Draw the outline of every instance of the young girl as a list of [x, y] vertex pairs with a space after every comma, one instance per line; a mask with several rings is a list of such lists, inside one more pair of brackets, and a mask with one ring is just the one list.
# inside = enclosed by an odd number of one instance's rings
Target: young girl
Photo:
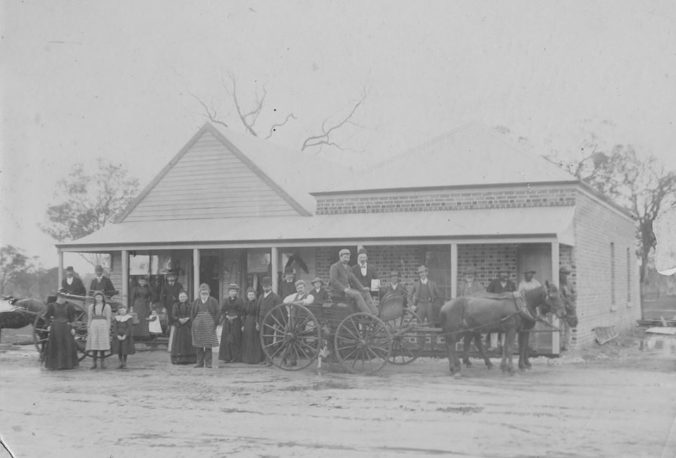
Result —
[[117, 354], [120, 362], [118, 369], [126, 369], [127, 355], [135, 353], [135, 347], [133, 337], [133, 325], [132, 316], [127, 313], [126, 306], [123, 304], [118, 307], [118, 312], [113, 321], [113, 326], [112, 353]]
[[88, 309], [88, 332], [86, 346], [86, 351], [91, 352], [93, 357], [93, 364], [91, 369], [97, 369], [97, 354], [100, 354], [101, 363], [100, 368], [105, 369], [104, 358], [105, 352], [110, 350], [111, 307], [105, 302], [105, 298], [102, 291], [96, 291], [94, 294], [94, 304], [91, 304]]

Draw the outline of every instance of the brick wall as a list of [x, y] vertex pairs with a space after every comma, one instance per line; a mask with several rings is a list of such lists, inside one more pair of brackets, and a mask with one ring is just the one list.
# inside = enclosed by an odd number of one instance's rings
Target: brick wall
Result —
[[458, 268], [460, 275], [458, 279], [459, 284], [463, 279], [463, 276], [466, 271], [472, 269], [476, 270], [475, 281], [479, 281], [484, 288], [487, 288], [490, 282], [497, 277], [500, 270], [504, 270], [510, 273], [510, 279], [518, 285], [517, 270], [517, 250], [518, 246], [515, 244], [479, 244], [475, 245], [458, 245]]
[[572, 206], [575, 202], [575, 189], [571, 186], [536, 185], [532, 186], [506, 186], [476, 190], [463, 189], [436, 191], [423, 190], [419, 191], [366, 192], [357, 194], [325, 195], [317, 196], [317, 215], [333, 214], [439, 211], [476, 209], [566, 206]]
[[[633, 221], [602, 205], [580, 190], [577, 197], [575, 232], [576, 244], [574, 251], [574, 262], [575, 272], [573, 277], [578, 293], [577, 309], [580, 321], [577, 332], [577, 342], [581, 345], [592, 343], [594, 336], [592, 330], [595, 327], [615, 326], [619, 331], [629, 329], [635, 325], [635, 320], [640, 318], [640, 306], [638, 290], [638, 268], [635, 256], [631, 256], [627, 260], [626, 251], [628, 247], [632, 253], [635, 242], [635, 226]], [[614, 266], [611, 270], [611, 241], [615, 247]], [[627, 273], [628, 269], [633, 274], [628, 282]], [[611, 276], [613, 269], [616, 277], [613, 283]], [[614, 285], [614, 294], [611, 293], [611, 285]], [[616, 304], [611, 303], [614, 295]]]

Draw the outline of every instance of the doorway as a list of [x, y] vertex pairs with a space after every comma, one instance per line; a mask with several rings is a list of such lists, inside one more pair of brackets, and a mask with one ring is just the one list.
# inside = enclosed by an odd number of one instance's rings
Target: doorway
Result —
[[220, 283], [219, 279], [220, 267], [220, 259], [218, 255], [204, 255], [200, 257], [200, 284], [204, 283], [208, 284], [211, 290], [211, 296], [220, 301]]

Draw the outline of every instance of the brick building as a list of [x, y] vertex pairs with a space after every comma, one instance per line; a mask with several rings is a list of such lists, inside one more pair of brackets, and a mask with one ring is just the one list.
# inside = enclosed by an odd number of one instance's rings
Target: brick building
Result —
[[[635, 228], [632, 216], [545, 160], [522, 150], [490, 129], [474, 124], [466, 125], [360, 173], [310, 155], [286, 149], [206, 123], [139, 196], [116, 223], [82, 239], [57, 245], [61, 273], [64, 251], [110, 253], [112, 278], [126, 296], [135, 275], [150, 275], [155, 282], [162, 282], [167, 270], [179, 271], [179, 281], [196, 294], [199, 283], [210, 283], [214, 297], [223, 298], [226, 285], [234, 281], [244, 286], [257, 286], [261, 276], [272, 273], [274, 289], [288, 259], [303, 259], [293, 265], [297, 277], [308, 280], [317, 275], [327, 280], [329, 267], [341, 247], [367, 247], [370, 262], [385, 280], [392, 269], [400, 271], [405, 283], [412, 287], [416, 268], [424, 262], [449, 299], [456, 296], [463, 272], [473, 269], [484, 288], [502, 269], [517, 283], [526, 269], [535, 269], [537, 280], [558, 283], [559, 265], [570, 265], [578, 295], [579, 324], [573, 343], [584, 344], [592, 340], [592, 328], [599, 326], [629, 327], [640, 314], [637, 261], [633, 253]], [[559, 350], [556, 335], [551, 343], [554, 354]]]

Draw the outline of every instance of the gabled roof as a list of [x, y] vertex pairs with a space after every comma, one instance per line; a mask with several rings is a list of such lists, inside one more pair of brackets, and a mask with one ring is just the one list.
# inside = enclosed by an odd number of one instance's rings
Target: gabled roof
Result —
[[406, 151], [386, 161], [378, 163], [363, 173], [337, 187], [317, 189], [315, 193], [366, 190], [390, 190], [394, 189], [512, 184], [578, 182], [574, 177], [542, 157], [528, 151], [521, 145], [506, 138], [488, 126], [476, 122], [463, 125], [447, 133]]
[[[312, 214], [315, 208], [315, 200], [309, 193], [321, 183], [330, 183], [334, 180], [344, 179], [349, 173], [344, 167], [330, 162], [314, 155], [284, 148], [261, 139], [235, 132], [227, 128], [206, 123], [193, 137], [155, 177], [117, 220], [123, 222], [149, 195], [187, 154], [207, 135], [212, 136], [221, 144], [223, 153], [232, 154], [257, 176], [298, 214], [306, 216]], [[225, 205], [228, 199], [222, 199]]]

